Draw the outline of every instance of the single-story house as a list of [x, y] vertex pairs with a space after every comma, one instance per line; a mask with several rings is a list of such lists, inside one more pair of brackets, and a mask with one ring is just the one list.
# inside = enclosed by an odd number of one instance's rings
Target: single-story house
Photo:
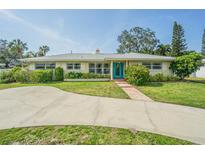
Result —
[[203, 59], [202, 62], [203, 65], [201, 66], [199, 70], [197, 70], [194, 74], [193, 72], [192, 77], [194, 77], [205, 78], [205, 59]]
[[135, 64], [143, 65], [150, 69], [150, 74], [163, 73], [161, 74], [168, 75], [172, 75], [172, 71], [169, 68], [170, 64], [174, 59], [173, 57], [161, 56], [145, 54], [137, 53], [116, 54], [108, 53], [101, 53], [97, 49], [95, 53], [74, 53], [55, 55], [40, 57], [22, 59], [21, 61], [26, 62], [30, 65], [28, 66], [29, 70], [47, 69], [51, 69], [57, 67], [61, 67], [63, 68], [65, 72], [78, 72], [87, 73], [106, 74], [110, 74], [112, 80], [113, 79], [123, 79], [124, 77], [125, 72], [125, 68], [129, 66], [130, 65], [137, 65]]

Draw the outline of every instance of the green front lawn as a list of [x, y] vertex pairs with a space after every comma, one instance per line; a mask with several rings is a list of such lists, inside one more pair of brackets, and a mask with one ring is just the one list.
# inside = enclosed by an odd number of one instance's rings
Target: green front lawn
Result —
[[85, 94], [89, 95], [98, 96], [110, 97], [117, 98], [129, 98], [127, 94], [119, 87], [113, 82], [52, 82], [48, 83], [44, 83], [28, 84], [16, 83], [4, 84], [0, 84], [0, 90], [3, 89], [19, 87], [28, 86], [50, 86], [58, 88], [65, 91], [77, 93], [81, 94]]
[[93, 144], [91, 145], [100, 144], [156, 144], [193, 144], [190, 142], [170, 137], [151, 133], [143, 132], [135, 132], [125, 129], [116, 128], [87, 126], [48, 126], [46, 127], [41, 127], [19, 128], [15, 128], [4, 130], [0, 130], [0, 144], [57, 144]]
[[154, 100], [162, 102], [166, 102], [176, 104], [190, 106], [192, 107], [205, 108], [205, 85], [204, 83], [186, 82], [161, 82], [156, 83], [150, 83], [145, 86], [138, 86], [137, 88], [145, 94]]

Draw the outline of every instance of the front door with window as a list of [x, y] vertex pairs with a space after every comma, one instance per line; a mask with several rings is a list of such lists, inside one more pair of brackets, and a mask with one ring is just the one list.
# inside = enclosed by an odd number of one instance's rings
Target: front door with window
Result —
[[114, 62], [113, 65], [113, 78], [116, 79], [123, 79], [124, 75], [124, 63], [120, 62]]

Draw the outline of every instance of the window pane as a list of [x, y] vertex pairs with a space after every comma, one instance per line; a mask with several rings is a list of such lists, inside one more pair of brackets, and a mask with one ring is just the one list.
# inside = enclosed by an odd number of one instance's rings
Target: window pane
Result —
[[52, 64], [46, 64], [46, 69], [55, 69], [55, 63], [50, 63]]
[[102, 68], [102, 64], [96, 64], [96, 68]]
[[102, 69], [97, 69], [96, 72], [98, 74], [102, 74]]
[[68, 64], [67, 65], [67, 69], [72, 70], [73, 69], [73, 65], [74, 64], [70, 63]]
[[110, 74], [110, 69], [104, 69], [104, 74]]
[[153, 63], [152, 69], [162, 69], [162, 67], [161, 63]]
[[80, 63], [76, 63], [75, 65], [74, 63], [74, 69], [80, 69], [81, 68], [81, 64]]
[[90, 63], [89, 66], [89, 68], [93, 68], [94, 69], [95, 68], [95, 64], [94, 63]]
[[89, 73], [95, 73], [95, 69], [89, 69]]
[[45, 64], [35, 64], [35, 69], [45, 69]]
[[104, 68], [109, 68], [109, 64], [105, 63], [104, 66]]
[[151, 63], [143, 63], [141, 64], [149, 69], [151, 69]]

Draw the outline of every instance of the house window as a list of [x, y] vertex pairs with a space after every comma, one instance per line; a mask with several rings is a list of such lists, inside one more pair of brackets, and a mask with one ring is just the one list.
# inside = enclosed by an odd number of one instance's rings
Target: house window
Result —
[[90, 63], [89, 66], [89, 73], [95, 73], [95, 63]]
[[73, 68], [73, 64], [67, 64], [67, 68], [68, 70], [72, 70]]
[[153, 63], [152, 65], [152, 69], [156, 70], [161, 69], [162, 69], [162, 64], [160, 63]]
[[143, 63], [141, 64], [149, 69], [156, 70], [158, 70], [162, 69], [162, 63]]
[[104, 74], [110, 74], [110, 65], [107, 63], [90, 63], [89, 66], [89, 73]]
[[67, 65], [67, 69], [70, 70], [80, 70], [81, 68], [81, 64], [79, 63], [68, 63]]
[[107, 63], [105, 63], [103, 68], [104, 68], [103, 72], [105, 73], [103, 74], [110, 74], [110, 65]]
[[50, 69], [55, 69], [56, 64], [54, 63], [36, 63], [35, 65], [35, 69], [39, 70]]
[[141, 64], [149, 69], [151, 69], [151, 63], [143, 63]]
[[74, 69], [80, 70], [81, 68], [81, 67], [80, 63], [75, 63], [74, 65]]
[[46, 69], [55, 69], [56, 65], [55, 63], [49, 63], [51, 64], [46, 64]]
[[96, 73], [98, 74], [102, 74], [102, 64], [96, 64]]
[[40, 70], [46, 69], [45, 68], [45, 64], [42, 64], [39, 63], [35, 64], [35, 69]]

